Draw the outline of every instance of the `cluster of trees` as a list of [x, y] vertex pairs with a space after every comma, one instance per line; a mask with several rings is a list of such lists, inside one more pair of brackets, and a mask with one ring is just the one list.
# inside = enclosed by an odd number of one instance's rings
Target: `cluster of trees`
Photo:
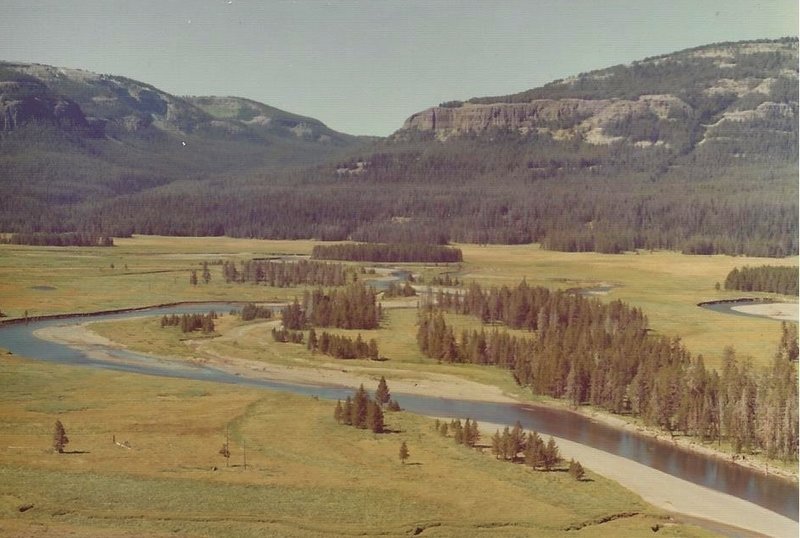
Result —
[[345, 401], [344, 404], [339, 400], [334, 411], [334, 419], [340, 424], [348, 425], [362, 429], [368, 429], [374, 433], [383, 433], [385, 428], [384, 417], [381, 403], [377, 399], [373, 400], [366, 391], [362, 384], [352, 397], [348, 396]]
[[342, 286], [356, 279], [356, 272], [354, 268], [342, 264], [321, 262], [301, 259], [297, 261], [290, 261], [252, 260], [240, 262], [238, 268], [236, 263], [232, 261], [224, 261], [222, 265], [222, 276], [226, 282], [264, 284], [273, 287], [294, 287], [300, 285], [310, 285], [330, 287], [337, 286]]
[[65, 233], [49, 233], [40, 232], [36, 233], [12, 233], [9, 237], [5, 238], [0, 237], [0, 243], [21, 245], [71, 247], [109, 247], [114, 246], [113, 238], [109, 236], [86, 233], [67, 232]]
[[274, 340], [281, 343], [303, 343], [304, 339], [304, 333], [301, 331], [296, 331], [285, 328], [272, 328], [271, 334]]
[[449, 272], [442, 275], [436, 275], [431, 278], [429, 284], [433, 286], [438, 286], [453, 287], [461, 285], [461, 281], [456, 277], [452, 277]]
[[374, 290], [361, 282], [357, 281], [344, 288], [334, 289], [326, 292], [319, 288], [310, 293], [306, 292], [303, 297], [302, 304], [296, 299], [282, 310], [283, 325], [287, 328], [297, 330], [303, 329], [309, 324], [321, 327], [331, 327], [347, 329], [375, 329], [379, 327], [382, 314], [382, 307], [376, 301]]
[[312, 258], [319, 259], [379, 262], [413, 262], [436, 263], [448, 263], [459, 262], [463, 260], [461, 249], [433, 244], [403, 243], [377, 244], [362, 244], [317, 245], [312, 250]]
[[189, 333], [199, 329], [204, 333], [212, 333], [215, 329], [214, 321], [219, 316], [213, 311], [207, 314], [184, 314], [180, 316], [176, 315], [164, 315], [161, 319], [160, 324], [162, 328], [170, 326], [179, 326], [183, 333]]
[[[211, 274], [208, 266], [208, 262], [201, 262], [202, 272], [201, 277], [203, 281], [206, 285], [210, 283], [211, 279]], [[199, 282], [197, 270], [190, 270], [190, 276], [189, 281], [192, 286], [197, 286]]]
[[308, 302], [308, 319], [313, 325], [323, 327], [333, 327], [347, 329], [378, 329], [382, 314], [382, 307], [377, 303], [374, 290], [361, 282], [355, 282], [344, 288], [330, 290], [327, 294], [320, 289], [315, 290], [310, 294]]
[[460, 419], [452, 420], [449, 424], [446, 422], [440, 422], [437, 418], [433, 426], [442, 436], [447, 437], [451, 431], [456, 444], [461, 444], [468, 447], [475, 447], [480, 437], [479, 427], [477, 421], [472, 421], [468, 417], [463, 425]]
[[250, 321], [254, 319], [270, 319], [273, 314], [271, 307], [259, 306], [253, 303], [247, 303], [242, 308], [239, 314], [242, 321]]
[[395, 282], [391, 282], [388, 287], [383, 293], [384, 298], [403, 297], [410, 297], [416, 295], [416, 291], [413, 287], [409, 281], [406, 281], [401, 285]]
[[778, 351], [779, 355], [784, 356], [791, 362], [798, 362], [798, 358], [800, 358], [800, 342], [798, 342], [798, 323], [782, 322], [781, 327], [782, 333]]
[[362, 359], [379, 360], [379, 351], [377, 343], [375, 339], [370, 339], [367, 343], [362, 339], [359, 333], [355, 339], [346, 336], [330, 334], [324, 331], [318, 338], [314, 329], [312, 328], [309, 333], [308, 342], [307, 346], [310, 351], [317, 351], [329, 355], [339, 359]]
[[549, 471], [562, 460], [557, 445], [551, 436], [546, 444], [537, 432], [530, 432], [526, 435], [521, 425], [518, 421], [511, 430], [506, 426], [502, 433], [498, 430], [492, 437], [492, 453], [499, 459], [512, 462], [518, 462], [522, 461], [533, 469], [542, 468]]
[[724, 285], [725, 290], [758, 291], [770, 292], [798, 296], [798, 268], [789, 266], [772, 266], [764, 265], [759, 267], [749, 267], [735, 268], [727, 275]]
[[[798, 393], [796, 368], [786, 348], [793, 346], [789, 329], [784, 330], [786, 345], [781, 347], [771, 369], [759, 372], [746, 361], [738, 361], [732, 349], [726, 350], [722, 373], [706, 369], [702, 356], [693, 357], [677, 338], [649, 335], [647, 320], [640, 310], [618, 301], [605, 304], [595, 299], [529, 286], [524, 282], [512, 290], [505, 287], [484, 291], [475, 283], [461, 296], [439, 293], [439, 307], [423, 304], [417, 337], [420, 348], [426, 355], [439, 360], [496, 365], [510, 370], [519, 384], [530, 387], [534, 393], [568, 400], [574, 405], [593, 404], [618, 414], [631, 414], [670, 432], [680, 431], [707, 440], [729, 440], [737, 451], [762, 449], [771, 457], [796, 460], [798, 453]], [[487, 322], [501, 322], [511, 327], [536, 331], [530, 338], [515, 336], [496, 327], [491, 331], [463, 331], [459, 340], [443, 315], [444, 310], [473, 315]]]

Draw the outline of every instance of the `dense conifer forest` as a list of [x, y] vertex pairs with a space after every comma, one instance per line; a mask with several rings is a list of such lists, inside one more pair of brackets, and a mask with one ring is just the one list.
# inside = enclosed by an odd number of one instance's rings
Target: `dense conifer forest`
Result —
[[235, 262], [226, 260], [222, 264], [222, 276], [225, 282], [263, 284], [272, 287], [294, 287], [300, 285], [312, 285], [329, 287], [336, 286], [342, 286], [356, 279], [356, 269], [342, 264], [318, 262], [311, 260], [300, 259], [296, 261], [254, 260], [240, 262], [238, 266]]
[[794, 267], [768, 266], [735, 268], [727, 275], [724, 286], [725, 290], [758, 291], [771, 292], [794, 296], [798, 296], [798, 269]]
[[[518, 384], [529, 387], [534, 393], [567, 400], [573, 405], [592, 404], [618, 414], [630, 414], [670, 432], [681, 432], [708, 440], [729, 440], [736, 451], [763, 450], [770, 458], [798, 459], [798, 402], [796, 341], [790, 338], [797, 328], [784, 325], [782, 344], [770, 369], [757, 371], [747, 360], [738, 359], [733, 349], [726, 349], [721, 372], [706, 369], [702, 356], [693, 356], [677, 338], [651, 335], [644, 313], [619, 301], [604, 304], [597, 300], [540, 287], [530, 287], [524, 281], [515, 288], [502, 287], [484, 290], [477, 284], [470, 285], [462, 296], [442, 292], [421, 307], [417, 340], [421, 352], [440, 361], [495, 365], [510, 370]], [[492, 327], [457, 334], [446, 320], [446, 311], [474, 316]], [[532, 331], [530, 338], [511, 335], [504, 327]]]
[[[575, 128], [584, 116], [539, 119], [540, 128], [527, 131], [499, 128], [441, 138], [436, 133], [403, 129], [385, 139], [359, 139], [336, 134], [311, 119], [288, 115], [291, 124], [305, 123], [339, 142], [331, 144], [296, 139], [288, 133], [251, 133], [255, 138], [225, 138], [221, 132], [197, 128], [210, 123], [241, 122], [240, 116], [213, 118], [213, 97], [188, 102], [158, 91], [156, 101], [182, 103], [183, 115], [167, 119], [177, 131], [158, 130], [148, 103], [135, 103], [136, 111], [112, 110], [93, 98], [107, 96], [109, 85], [141, 84], [110, 76], [104, 85], [58, 79], [33, 81], [46, 95], [66, 93], [93, 115], [107, 119], [110, 139], [95, 138], [76, 128], [33, 122], [0, 134], [3, 174], [0, 178], [0, 232], [72, 232], [117, 237], [138, 234], [337, 240], [389, 243], [537, 243], [554, 250], [615, 253], [637, 249], [670, 249], [692, 254], [723, 254], [779, 257], [798, 254], [797, 114], [798, 107], [796, 38], [773, 41], [717, 44], [583, 74], [516, 94], [470, 99], [470, 106], [504, 103], [527, 103], [533, 99], [632, 100], [654, 95], [681, 106], [644, 114], [620, 114], [602, 128], [606, 143], [593, 143], [582, 134], [555, 136]], [[126, 133], [118, 115], [132, 112], [144, 122], [141, 129]], [[247, 118], [266, 106], [230, 98]], [[0, 75], [2, 81], [24, 78], [10, 63]], [[720, 49], [730, 57], [724, 67], [706, 48]], [[190, 143], [178, 153], [174, 131]], [[467, 105], [449, 101], [447, 110]]]
[[0, 238], [0, 243], [19, 245], [70, 247], [110, 247], [114, 245], [112, 237], [96, 235], [88, 233], [76, 233], [72, 232], [60, 233], [47, 233], [40, 232], [36, 233], [13, 233], [7, 238]]
[[361, 261], [387, 263], [391, 262], [450, 263], [463, 261], [461, 249], [437, 245], [423, 244], [395, 243], [393, 244], [353, 244], [317, 245], [312, 250], [312, 258], [319, 259]]
[[312, 327], [308, 339], [308, 349], [332, 356], [338, 359], [362, 359], [379, 360], [379, 349], [375, 338], [365, 342], [359, 333], [355, 339], [346, 336], [331, 334], [327, 332], [322, 332], [318, 338], [316, 333]]

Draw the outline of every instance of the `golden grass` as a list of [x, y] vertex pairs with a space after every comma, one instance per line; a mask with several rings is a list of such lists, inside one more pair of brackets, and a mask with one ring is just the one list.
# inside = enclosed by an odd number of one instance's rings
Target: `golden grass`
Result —
[[718, 366], [725, 346], [731, 345], [742, 355], [751, 356], [757, 364], [770, 364], [780, 338], [780, 323], [773, 320], [744, 317], [714, 312], [695, 306], [700, 302], [749, 296], [785, 298], [777, 295], [715, 290], [715, 283], [723, 284], [728, 272], [736, 267], [767, 265], [798, 265], [798, 257], [780, 259], [720, 256], [690, 256], [664, 251], [609, 255], [593, 253], [565, 253], [542, 250], [536, 245], [512, 246], [491, 246], [459, 245], [467, 262], [462, 278], [483, 283], [515, 285], [524, 277], [529, 284], [556, 288], [589, 287], [603, 283], [616, 286], [610, 293], [599, 298], [604, 301], [619, 299], [641, 308], [649, 318], [651, 327], [661, 334], [680, 337], [692, 352], [704, 354], [707, 365]]
[[[636, 496], [605, 479], [591, 474], [592, 482], [575, 482], [564, 472], [535, 473], [454, 444], [433, 432], [430, 420], [403, 413], [388, 414], [388, 426], [399, 432], [379, 435], [337, 425], [332, 418], [333, 403], [294, 395], [207, 383], [167, 379], [52, 365], [2, 356], [0, 404], [0, 531], [24, 537], [72, 533], [90, 536], [174, 535], [253, 536], [407, 535], [418, 528], [432, 536], [559, 536], [573, 533], [565, 528], [587, 524], [580, 534], [630, 536], [649, 534], [651, 525], [664, 522], [659, 513]], [[55, 418], [62, 420], [70, 437], [69, 454], [56, 455], [49, 449]], [[705, 532], [691, 527], [666, 525], [659, 533], [668, 536], [706, 536]], [[224, 440], [227, 426], [231, 436], [231, 468], [217, 452]], [[401, 441], [406, 441], [411, 451], [410, 464], [401, 465], [396, 456]], [[639, 514], [599, 525], [601, 519], [629, 511]], [[112, 444], [112, 436], [130, 444], [131, 450]], [[34, 506], [23, 514], [17, 509], [26, 503]], [[245, 446], [247, 451], [247, 471], [242, 467]]]
[[[687, 256], [671, 252], [607, 255], [592, 253], [566, 253], [546, 251], [535, 245], [511, 246], [458, 245], [463, 250], [465, 263], [454, 266], [409, 266], [429, 276], [460, 267], [459, 279], [478, 281], [485, 285], [500, 284], [514, 285], [524, 278], [531, 284], [562, 288], [608, 283], [617, 286], [601, 300], [621, 299], [643, 309], [655, 330], [662, 334], [681, 337], [691, 351], [704, 354], [709, 365], [718, 366], [724, 346], [732, 345], [743, 355], [751, 356], [756, 364], [769, 364], [780, 337], [780, 326], [776, 321], [717, 313], [696, 307], [697, 302], [746, 296], [770, 296], [765, 294], [716, 291], [714, 285], [721, 282], [732, 268], [747, 265], [798, 265], [798, 258], [774, 259], [720, 256]], [[223, 238], [183, 238], [152, 236], [136, 236], [129, 239], [117, 239], [114, 248], [65, 248], [0, 245], [0, 309], [12, 317], [22, 316], [25, 310], [34, 315], [74, 311], [87, 311], [191, 300], [229, 300], [282, 301], [303, 293], [303, 288], [280, 289], [263, 286], [225, 284], [221, 278], [219, 266], [212, 266], [212, 282], [208, 285], [190, 286], [188, 273], [204, 260], [226, 259], [237, 260], [276, 254], [308, 254], [316, 243], [312, 241], [273, 241]]]

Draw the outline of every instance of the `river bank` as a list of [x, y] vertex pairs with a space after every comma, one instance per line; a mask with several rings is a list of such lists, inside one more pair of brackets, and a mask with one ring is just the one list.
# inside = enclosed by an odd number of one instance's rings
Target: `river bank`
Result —
[[[663, 510], [677, 515], [678, 520], [684, 515], [697, 521], [688, 520], [685, 522], [702, 525], [724, 534], [742, 536], [737, 532], [731, 532], [733, 527], [761, 535], [779, 537], [793, 537], [798, 535], [798, 522], [746, 501], [678, 478], [634, 461], [572, 441], [553, 436], [564, 459], [575, 459], [588, 469], [616, 482], [640, 495], [645, 501]], [[481, 422], [480, 427], [484, 441], [491, 438], [496, 430], [502, 430], [505, 425]], [[707, 520], [722, 525], [716, 528], [712, 525], [704, 525]]]
[[[229, 355], [222, 355], [206, 345], [209, 341], [195, 340], [189, 342], [194, 355], [190, 362], [210, 367], [233, 375], [288, 383], [342, 387], [356, 387], [362, 384], [369, 388], [376, 384], [381, 375], [387, 377], [394, 393], [482, 402], [517, 404], [547, 408], [556, 408], [586, 417], [596, 422], [621, 430], [657, 440], [661, 443], [714, 458], [794, 483], [798, 481], [798, 468], [777, 467], [755, 456], [735, 455], [688, 437], [673, 435], [656, 428], [644, 425], [632, 418], [615, 415], [600, 409], [588, 407], [574, 408], [564, 401], [547, 399], [528, 401], [507, 394], [498, 387], [467, 380], [455, 375], [421, 372], [382, 364], [375, 367], [363, 367], [332, 361], [309, 366], [295, 365], [290, 366], [246, 359]], [[46, 327], [35, 331], [37, 337], [69, 345], [82, 351], [95, 358], [122, 360], [104, 352], [102, 348], [127, 349], [123, 344], [109, 340], [92, 331], [90, 322], [84, 324]], [[259, 324], [234, 328], [230, 334], [219, 337], [233, 340], [259, 327]], [[185, 358], [175, 357], [174, 361], [187, 362]]]

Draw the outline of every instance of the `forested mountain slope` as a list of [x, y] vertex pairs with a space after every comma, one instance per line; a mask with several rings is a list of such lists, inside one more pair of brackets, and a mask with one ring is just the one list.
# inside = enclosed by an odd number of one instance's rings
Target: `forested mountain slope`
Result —
[[[191, 180], [258, 169], [278, 169], [321, 162], [345, 148], [363, 143], [359, 138], [333, 131], [317, 120], [293, 114], [249, 100], [232, 97], [176, 97], [147, 84], [123, 77], [43, 65], [0, 62], [0, 195], [0, 223], [5, 230], [36, 226], [24, 213], [53, 211], [65, 218], [71, 204], [139, 192], [180, 180]], [[64, 222], [56, 219], [44, 227], [59, 227]]]
[[[158, 156], [165, 145], [123, 129], [131, 112], [105, 123], [104, 149], [98, 150], [95, 117], [102, 116], [96, 95], [76, 101], [84, 112], [85, 124], [75, 119], [70, 140], [26, 137], [24, 127], [2, 135], [0, 159], [16, 173], [4, 174], [3, 185], [14, 187], [13, 202], [0, 206], [0, 227], [6, 230], [65, 230], [286, 238], [353, 239], [371, 241], [541, 243], [549, 249], [615, 252], [637, 248], [665, 248], [700, 254], [716, 253], [785, 256], [798, 252], [798, 78], [798, 39], [780, 40], [714, 44], [584, 74], [513, 95], [446, 103], [411, 116], [399, 131], [383, 140], [364, 141], [326, 131], [323, 125], [238, 98], [185, 98], [155, 118], [144, 131], [156, 138], [177, 136], [203, 151], [182, 169], [165, 167]], [[131, 182], [114, 183], [99, 197], [90, 192], [100, 176], [87, 167], [113, 148], [114, 134], [124, 132], [118, 140], [147, 156], [153, 170]], [[55, 172], [47, 181], [47, 190], [30, 190], [55, 147], [78, 143], [89, 149], [55, 168], [69, 168], [73, 177], [64, 183]], [[302, 157], [317, 162], [303, 168], [245, 167], [290, 142]], [[24, 207], [42, 203], [53, 209], [35, 220]], [[46, 125], [58, 134], [64, 130], [57, 118]], [[216, 145], [208, 151], [198, 140], [201, 135]], [[324, 162], [320, 159], [332, 148], [343, 149]]]

